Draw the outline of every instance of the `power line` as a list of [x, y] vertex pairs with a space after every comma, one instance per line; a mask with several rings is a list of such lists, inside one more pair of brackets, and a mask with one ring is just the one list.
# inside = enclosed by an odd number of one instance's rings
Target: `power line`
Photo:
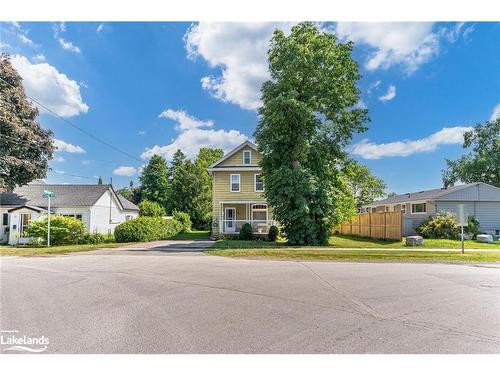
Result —
[[[124, 155], [141, 163], [142, 165], [143, 161], [142, 160], [101, 139], [68, 120], [62, 117], [55, 112], [38, 101], [30, 96], [26, 95], [28, 98], [61, 120], [90, 137], [96, 141]], [[0, 77], [0, 81], [1, 80], [8, 85], [16, 89], [16, 87]]]
[[84, 176], [67, 173], [63, 171], [54, 170], [50, 170], [50, 172], [53, 172], [58, 174], [65, 175], [73, 177], [75, 177], [92, 180], [95, 180], [99, 177], [94, 177]]

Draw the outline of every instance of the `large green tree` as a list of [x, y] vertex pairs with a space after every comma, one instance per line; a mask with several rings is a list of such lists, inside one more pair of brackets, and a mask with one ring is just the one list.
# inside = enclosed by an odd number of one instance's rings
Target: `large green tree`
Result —
[[162, 207], [166, 208], [168, 204], [169, 192], [170, 186], [168, 176], [168, 169], [167, 164], [164, 158], [158, 155], [153, 155], [146, 166], [143, 170], [140, 177], [142, 199], [146, 199], [153, 202], [159, 203]]
[[357, 208], [368, 204], [379, 198], [385, 196], [385, 190], [386, 186], [383, 180], [377, 177], [372, 175], [369, 168], [360, 164], [353, 160], [350, 160], [345, 166], [343, 170], [346, 180], [351, 192], [355, 199]]
[[52, 157], [54, 150], [52, 131], [42, 128], [37, 119], [39, 111], [26, 97], [22, 84], [22, 79], [11, 64], [9, 54], [0, 54], [0, 190], [12, 190], [17, 186], [23, 185], [35, 179], [45, 177], [48, 167], [48, 162]]
[[500, 117], [495, 120], [476, 125], [473, 130], [464, 133], [464, 139], [463, 148], [473, 148], [468, 154], [463, 156], [457, 160], [446, 160], [447, 166], [442, 175], [445, 188], [459, 181], [466, 183], [479, 182], [487, 183], [500, 188]]
[[224, 153], [222, 149], [205, 148], [201, 148], [195, 161], [196, 172], [198, 181], [199, 189], [194, 201], [198, 211], [197, 217], [193, 218], [193, 223], [197, 228], [209, 230], [211, 226], [212, 204], [212, 179], [207, 170], [209, 166], [221, 158], [222, 158]]
[[207, 170], [210, 165], [223, 156], [223, 150], [219, 149], [201, 148], [194, 162], [187, 159], [180, 149], [175, 153], [170, 167], [171, 187], [171, 193], [169, 201], [169, 212], [180, 211], [188, 213], [195, 228], [200, 229], [208, 229], [210, 226], [210, 222], [212, 207], [212, 182]]
[[367, 110], [356, 108], [359, 98], [359, 91], [356, 84], [360, 77], [358, 66], [351, 56], [353, 43], [339, 43], [335, 35], [320, 31], [313, 23], [305, 22], [293, 27], [289, 36], [278, 30], [274, 32], [268, 54], [269, 69], [271, 77], [262, 87], [263, 106], [259, 109], [260, 119], [254, 136], [263, 155], [262, 173], [266, 188], [265, 195], [289, 242], [293, 244], [318, 244], [326, 242], [332, 226], [342, 221], [354, 212], [354, 201], [340, 169], [348, 158], [343, 149], [349, 144], [354, 132], [365, 131], [363, 123], [368, 120]]

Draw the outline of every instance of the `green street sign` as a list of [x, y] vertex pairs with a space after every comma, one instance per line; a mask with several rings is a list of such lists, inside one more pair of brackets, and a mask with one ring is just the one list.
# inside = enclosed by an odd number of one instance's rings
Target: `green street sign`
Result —
[[44, 190], [43, 195], [43, 197], [47, 198], [50, 197], [54, 197], [55, 195], [55, 193], [47, 190]]

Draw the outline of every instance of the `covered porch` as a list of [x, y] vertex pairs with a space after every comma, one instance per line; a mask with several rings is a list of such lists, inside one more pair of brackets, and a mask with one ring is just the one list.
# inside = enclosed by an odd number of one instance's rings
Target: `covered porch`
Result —
[[245, 223], [249, 223], [252, 227], [254, 234], [267, 234], [271, 226], [275, 225], [275, 221], [272, 220], [272, 216], [269, 211], [269, 207], [265, 201], [248, 201], [244, 202], [238, 201], [226, 201], [220, 203], [219, 230], [221, 234], [236, 234], [240, 232], [241, 228]]

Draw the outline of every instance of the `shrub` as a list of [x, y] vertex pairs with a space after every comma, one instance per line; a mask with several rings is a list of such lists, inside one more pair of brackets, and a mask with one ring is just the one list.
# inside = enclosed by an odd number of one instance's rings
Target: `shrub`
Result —
[[109, 236], [103, 234], [97, 233], [89, 233], [87, 232], [83, 234], [79, 240], [80, 245], [81, 244], [97, 244], [109, 242], [113, 242], [114, 241], [109, 241]]
[[252, 240], [253, 238], [253, 232], [252, 227], [250, 223], [244, 223], [241, 228], [240, 230], [239, 237], [240, 240]]
[[421, 236], [425, 238], [446, 239], [460, 239], [460, 227], [458, 223], [457, 219], [455, 215], [451, 213], [439, 213], [433, 217], [431, 217], [421, 224], [416, 230]]
[[[72, 217], [56, 216], [51, 216], [50, 229], [50, 241], [51, 245], [58, 245], [77, 244], [85, 232], [85, 227], [83, 221]], [[27, 234], [35, 239], [40, 239], [45, 243], [47, 239], [48, 222], [47, 217], [39, 220], [31, 221], [27, 229]]]
[[468, 226], [464, 228], [464, 232], [469, 235], [472, 239], [475, 239], [478, 234], [480, 234], [480, 224], [478, 220], [473, 216], [469, 216], [468, 219]]
[[181, 232], [190, 232], [191, 230], [192, 223], [189, 214], [184, 212], [178, 211], [174, 211], [173, 215], [173, 219], [177, 220], [182, 226]]
[[149, 201], [147, 200], [143, 200], [139, 205], [139, 215], [145, 217], [162, 217], [166, 215], [165, 210], [161, 205], [156, 202]]
[[114, 232], [114, 236], [117, 242], [142, 242], [166, 239], [174, 236], [182, 230], [182, 224], [178, 221], [174, 219], [167, 219], [156, 217], [139, 217], [122, 223], [117, 226]]
[[274, 225], [270, 227], [268, 235], [268, 240], [271, 241], [275, 242], [279, 234], [279, 229]]

